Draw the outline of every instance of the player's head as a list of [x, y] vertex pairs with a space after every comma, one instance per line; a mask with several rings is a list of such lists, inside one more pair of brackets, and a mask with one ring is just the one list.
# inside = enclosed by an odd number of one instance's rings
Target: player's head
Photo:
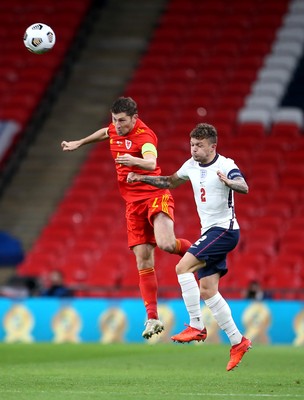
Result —
[[199, 123], [190, 133], [190, 138], [198, 139], [199, 140], [206, 139], [211, 143], [217, 143], [217, 132], [214, 126], [206, 123]]
[[190, 132], [190, 136], [191, 154], [194, 160], [204, 164], [208, 163], [212, 161], [216, 153], [217, 137], [217, 132], [214, 126], [204, 123], [200, 123]]
[[137, 103], [130, 97], [120, 97], [116, 100], [115, 100], [113, 104], [112, 103], [111, 111], [113, 114], [117, 114], [124, 113], [128, 116], [132, 116], [139, 113], [138, 112], [137, 107]]
[[112, 118], [112, 123], [114, 124], [117, 134], [121, 136], [128, 134], [133, 128], [135, 124], [138, 117], [138, 113], [137, 106], [136, 102], [130, 97], [119, 97], [113, 104], [111, 108]]

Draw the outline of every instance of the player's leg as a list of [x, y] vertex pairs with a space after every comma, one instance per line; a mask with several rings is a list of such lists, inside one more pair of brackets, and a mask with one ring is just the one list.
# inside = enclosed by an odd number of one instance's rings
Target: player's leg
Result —
[[[201, 317], [200, 302], [200, 293], [204, 300], [211, 298], [218, 293], [218, 287], [219, 277], [227, 272], [226, 261], [225, 262], [227, 251], [235, 247], [238, 240], [238, 235], [229, 235], [224, 228], [215, 228], [209, 230], [194, 243], [176, 267], [178, 278], [182, 291], [183, 297], [190, 319], [190, 328], [187, 332], [183, 331], [182, 334], [176, 335], [172, 338], [173, 340], [186, 341], [196, 340], [196, 330], [201, 331], [204, 327]], [[198, 275], [201, 282], [201, 294], [193, 273], [198, 270]]]
[[220, 275], [218, 274], [211, 275], [204, 278], [200, 279], [200, 288], [201, 296], [205, 302], [206, 305], [210, 310], [214, 318], [217, 322], [220, 328], [225, 332], [229, 339], [231, 344], [230, 359], [227, 365], [227, 372], [238, 366], [244, 355], [251, 347], [251, 341], [242, 335], [236, 325], [232, 316], [231, 309], [227, 302], [222, 296], [218, 290]]
[[158, 291], [157, 279], [154, 267], [154, 246], [150, 244], [143, 244], [132, 247], [135, 255], [139, 274], [139, 286], [141, 294], [146, 310], [147, 316], [147, 320], [145, 324], [145, 328], [142, 334], [144, 338], [148, 339], [154, 335], [159, 333], [164, 330], [164, 327], [158, 316], [157, 307], [157, 289]]
[[213, 316], [217, 322], [220, 328], [225, 332], [229, 339], [232, 345], [240, 343], [242, 336], [235, 323], [233, 319], [230, 307], [224, 298], [223, 298], [218, 290], [220, 276], [219, 272], [200, 279], [200, 291], [201, 297], [204, 301], [206, 305], [210, 310]]
[[148, 319], [158, 319], [157, 306], [157, 280], [154, 268], [154, 247], [150, 244], [142, 244], [133, 247], [132, 249], [135, 255], [139, 276], [139, 286], [144, 303], [146, 308], [147, 314]]
[[232, 316], [230, 307], [218, 290], [220, 278], [227, 273], [226, 257], [229, 252], [234, 249], [238, 242], [239, 238], [239, 230], [227, 230], [220, 228], [214, 228], [207, 232], [206, 237], [210, 245], [206, 247], [203, 240], [199, 246], [202, 251], [203, 256], [206, 260], [206, 266], [198, 271], [198, 277], [200, 280], [200, 290], [201, 296], [207, 306], [221, 329], [225, 332], [229, 339], [232, 346], [230, 353], [230, 360], [227, 366], [228, 371], [232, 369], [238, 365], [244, 355], [251, 346], [250, 340], [243, 337], [236, 325]]
[[200, 261], [190, 253], [186, 253], [179, 262], [176, 267], [178, 281], [180, 285], [185, 306], [189, 315], [189, 324], [185, 330], [171, 337], [172, 340], [179, 342], [204, 341], [207, 336], [207, 331], [204, 325], [201, 314], [200, 291], [194, 273], [198, 269], [204, 265], [204, 261]]
[[227, 335], [232, 345], [240, 343], [242, 336], [237, 327], [232, 317], [231, 310], [228, 304], [222, 296], [218, 290], [220, 276], [219, 272], [214, 274], [200, 279], [200, 289], [201, 297], [204, 301], [206, 305], [210, 310], [213, 316], [217, 322], [219, 326]]
[[147, 207], [141, 202], [127, 203], [126, 214], [127, 221], [128, 243], [129, 247], [132, 249], [136, 258], [136, 262], [139, 276], [139, 286], [143, 302], [145, 306], [147, 315], [146, 327], [142, 334], [144, 338], [149, 339], [151, 336], [160, 332], [164, 329], [163, 324], [158, 320], [157, 303], [157, 291], [158, 287], [157, 283], [157, 279], [154, 267], [154, 255], [155, 241], [153, 229], [148, 220], [147, 215]]
[[191, 242], [186, 239], [182, 238], [176, 238], [174, 231], [174, 203], [173, 199], [171, 195], [163, 195], [162, 197], [154, 199], [152, 203], [150, 200], [149, 211], [149, 220], [153, 225], [154, 229], [154, 233], [157, 245], [161, 249], [172, 254], [177, 254], [182, 257], [186, 252], [191, 245]]
[[176, 240], [174, 232], [174, 223], [172, 219], [166, 214], [162, 212], [158, 212], [160, 213], [155, 214], [153, 220], [154, 233], [157, 245], [160, 249], [170, 253], [174, 253], [176, 246]]

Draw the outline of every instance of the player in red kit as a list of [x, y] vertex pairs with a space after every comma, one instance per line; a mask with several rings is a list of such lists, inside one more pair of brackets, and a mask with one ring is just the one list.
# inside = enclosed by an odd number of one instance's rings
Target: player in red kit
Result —
[[154, 250], [155, 246], [169, 253], [183, 255], [191, 244], [187, 239], [176, 239], [174, 232], [174, 201], [169, 189], [160, 189], [142, 182], [128, 183], [127, 178], [129, 171], [145, 175], [149, 170], [149, 175], [160, 176], [161, 170], [157, 163], [157, 147], [158, 139], [154, 132], [138, 118], [137, 104], [131, 97], [120, 97], [113, 104], [111, 109], [112, 123], [107, 127], [102, 128], [88, 136], [76, 141], [63, 141], [61, 144], [63, 151], [73, 151], [84, 145], [105, 140], [110, 140], [110, 149], [116, 165], [117, 176], [120, 192], [126, 203], [126, 210], [128, 245], [135, 255], [139, 276], [139, 285], [142, 298], [146, 309], [147, 319], [142, 336], [148, 339], [164, 330], [163, 323], [159, 320], [157, 308], [157, 282], [154, 263]]

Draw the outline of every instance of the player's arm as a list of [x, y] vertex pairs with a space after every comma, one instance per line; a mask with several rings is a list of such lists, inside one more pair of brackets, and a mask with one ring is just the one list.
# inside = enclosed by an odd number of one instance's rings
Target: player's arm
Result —
[[175, 172], [173, 175], [167, 176], [153, 176], [143, 175], [132, 172], [128, 174], [127, 178], [127, 182], [130, 183], [139, 182], [143, 182], [148, 184], [159, 188], [163, 188], [172, 189], [177, 187], [186, 182], [186, 180], [179, 178], [177, 174]]
[[101, 128], [90, 135], [81, 139], [73, 141], [63, 141], [61, 144], [63, 151], [73, 151], [84, 145], [86, 145], [92, 143], [103, 141], [109, 138], [108, 133], [108, 128]]
[[155, 170], [157, 164], [156, 159], [157, 161], [157, 149], [152, 143], [147, 143], [142, 146], [142, 158], [133, 156], [127, 153], [118, 156], [115, 160], [116, 163], [119, 164], [131, 167], [131, 166], [135, 166], [143, 170], [151, 171]]
[[135, 166], [139, 168], [144, 170], [151, 171], [155, 170], [156, 166], [156, 157], [152, 154], [145, 154], [144, 153], [143, 158], [135, 157], [127, 153], [126, 154], [120, 155], [115, 159], [116, 164], [119, 164], [131, 167], [131, 166]]
[[220, 180], [228, 187], [238, 193], [247, 194], [248, 194], [249, 190], [249, 188], [244, 178], [240, 176], [236, 177], [233, 179], [229, 179], [226, 175], [219, 171], [218, 170], [217, 174]]

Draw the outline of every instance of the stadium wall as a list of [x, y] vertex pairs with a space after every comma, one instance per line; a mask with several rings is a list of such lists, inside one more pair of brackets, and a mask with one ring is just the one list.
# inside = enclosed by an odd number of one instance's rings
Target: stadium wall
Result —
[[[0, 341], [9, 343], [18, 342], [30, 343], [34, 342], [75, 343], [97, 342], [104, 343], [120, 343], [143, 342], [141, 335], [143, 328], [145, 312], [141, 300], [137, 299], [64, 299], [31, 298], [21, 301], [12, 300], [3, 298], [0, 302]], [[304, 303], [297, 301], [267, 301], [231, 300], [229, 302], [236, 322], [246, 337], [250, 337], [254, 343], [267, 344], [278, 344], [304, 346]], [[184, 323], [189, 321], [182, 300], [162, 300], [159, 307], [160, 317], [166, 325], [165, 332], [146, 343], [170, 342], [170, 336], [183, 329]], [[208, 331], [207, 343], [228, 343], [226, 336], [219, 329], [207, 308], [203, 308], [202, 312]]]

